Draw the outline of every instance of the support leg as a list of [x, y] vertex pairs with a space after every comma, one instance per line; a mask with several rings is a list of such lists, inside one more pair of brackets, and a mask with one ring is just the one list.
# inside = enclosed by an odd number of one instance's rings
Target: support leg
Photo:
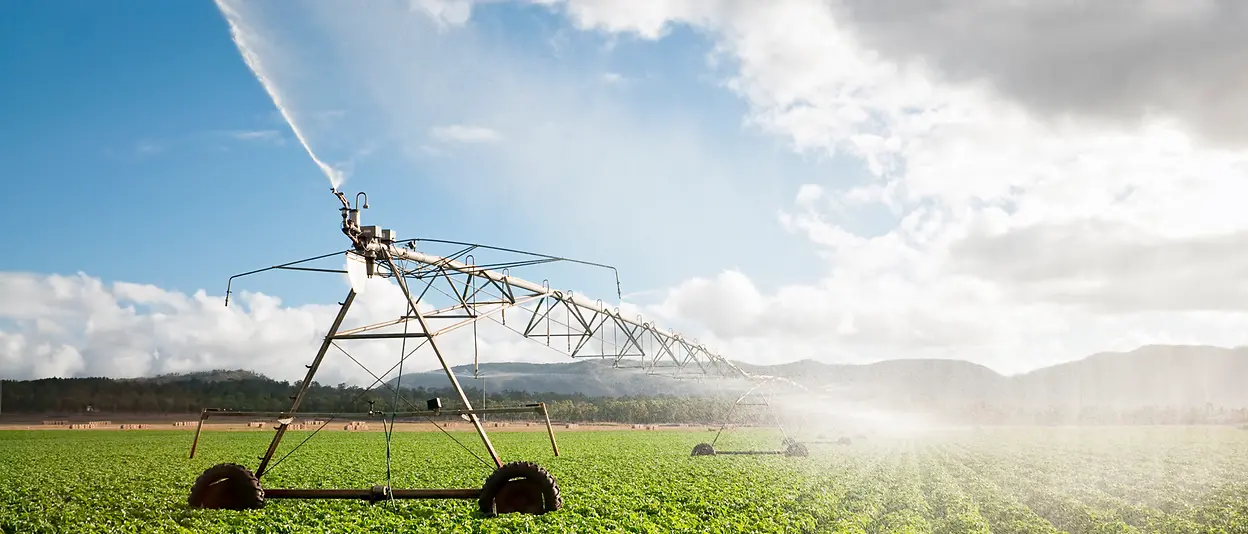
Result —
[[291, 408], [287, 414], [282, 419], [270, 445], [263, 456], [255, 473], [257, 479], [263, 475], [277, 448], [288, 426], [290, 419], [299, 407], [312, 382], [314, 377], [343, 321], [356, 295], [355, 290], [350, 290], [339, 311], [317, 354], [312, 363], [308, 366], [308, 370], [293, 400]]
[[764, 382], [754, 386], [736, 400], [725, 415], [724, 420], [720, 428], [711, 444], [712, 446], [717, 443], [718, 440], [730, 422], [733, 413], [740, 402], [751, 394], [765, 383]]
[[[472, 410], [472, 406], [456, 377], [444, 358], [436, 341], [436, 335], [430, 328], [425, 318], [418, 308], [417, 304], [410, 291], [401, 270], [396, 266], [391, 258], [386, 257], [385, 261], [393, 274], [409, 304], [410, 312], [420, 324], [425, 333], [429, 334], [428, 341], [464, 407], [468, 410]], [[488, 437], [477, 415], [469, 412], [468, 416], [489, 454], [497, 467], [501, 468], [503, 464]]]
[[559, 455], [559, 451], [551, 423], [545, 403], [543, 401], [540, 405], [542, 413], [545, 419], [546, 426], [554, 454], [557, 458]]
[[197, 448], [197, 444], [204, 421], [207, 417], [207, 410], [201, 410], [201, 415], [198, 422], [190, 451], [189, 458], [193, 459]]

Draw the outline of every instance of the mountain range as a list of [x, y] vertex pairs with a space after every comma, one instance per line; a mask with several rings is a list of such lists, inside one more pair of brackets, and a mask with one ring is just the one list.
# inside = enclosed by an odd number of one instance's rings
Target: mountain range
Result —
[[[958, 409], [977, 405], [1025, 411], [1096, 409], [1109, 410], [1134, 410], [1150, 408], [1189, 409], [1209, 407], [1248, 408], [1248, 388], [1241, 384], [1248, 375], [1248, 348], [1225, 348], [1208, 346], [1150, 345], [1128, 352], [1107, 352], [1017, 375], [1004, 375], [981, 365], [959, 360], [891, 360], [867, 364], [831, 364], [808, 360], [775, 365], [736, 364], [747, 372], [786, 377], [818, 393], [841, 400], [895, 408]], [[676, 380], [668, 376], [613, 368], [607, 360], [588, 360], [565, 363], [481, 363], [477, 379], [470, 364], [452, 368], [463, 387], [479, 389], [483, 382], [489, 392], [508, 390], [604, 396], [700, 395], [724, 390], [720, 380]], [[406, 374], [396, 381], [404, 387], [440, 388], [448, 385], [444, 370]]]

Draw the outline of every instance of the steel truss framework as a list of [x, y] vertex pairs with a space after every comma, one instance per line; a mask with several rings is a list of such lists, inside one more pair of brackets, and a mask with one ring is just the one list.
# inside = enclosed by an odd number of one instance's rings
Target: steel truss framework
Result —
[[[728, 409], [714, 439], [709, 443], [698, 443], [693, 449], [692, 456], [717, 455], [768, 455], [807, 456], [807, 448], [791, 436], [777, 410], [774, 401], [779, 395], [795, 392], [791, 386], [797, 385], [801, 392], [806, 392], [805, 388], [792, 382], [773, 377], [758, 380], [756, 384], [739, 397]], [[782, 436], [781, 443], [785, 448], [777, 450], [721, 450], [714, 448], [721, 438], [733, 425], [733, 417], [740, 406], [755, 406], [762, 407]], [[782, 390], [776, 386], [787, 386]]]
[[[254, 474], [234, 465], [223, 475], [210, 468], [192, 489], [191, 506], [216, 507], [257, 507], [263, 504], [248, 496], [205, 494], [213, 486], [215, 477], [233, 477], [235, 487], [258, 487], [331, 347], [344, 354], [376, 379], [371, 388], [380, 384], [395, 392], [396, 413], [388, 414], [393, 424], [401, 395], [384, 380], [397, 369], [401, 377], [404, 361], [426, 346], [436, 358], [464, 409], [457, 411], [470, 422], [496, 469], [482, 489], [392, 490], [388, 485], [367, 490], [324, 490], [282, 489], [263, 492], [272, 497], [299, 498], [478, 498], [483, 513], [527, 512], [542, 513], [561, 507], [555, 480], [541, 468], [529, 462], [504, 463], [493, 445], [474, 408], [447, 361], [443, 336], [470, 327], [474, 330], [474, 365], [477, 323], [487, 320], [571, 357], [609, 360], [613, 367], [639, 369], [651, 374], [668, 374], [677, 378], [729, 378], [768, 383], [789, 380], [749, 373], [698, 343], [639, 317], [631, 318], [599, 301], [551, 288], [549, 282], [536, 283], [510, 275], [510, 269], [561, 261], [613, 268], [572, 259], [467, 243], [425, 239], [395, 240], [391, 230], [359, 225], [360, 207], [352, 207], [342, 192], [333, 191], [342, 203], [342, 232], [353, 242], [350, 249], [235, 275], [227, 285], [226, 306], [235, 278], [275, 269], [344, 274], [353, 282], [293, 398], [290, 409], [277, 415], [277, 429]], [[406, 311], [384, 321], [345, 327], [359, 292], [379, 280], [398, 285]], [[340, 346], [339, 342], [395, 340], [403, 344], [397, 364], [378, 375]], [[473, 253], [487, 252], [520, 255], [522, 259], [476, 265]], [[435, 255], [416, 250], [419, 243], [460, 246], [453, 254]], [[308, 262], [333, 258], [345, 258], [348, 269], [309, 267]], [[411, 413], [420, 413], [421, 407], [411, 406]], [[408, 351], [408, 341], [417, 346]]]

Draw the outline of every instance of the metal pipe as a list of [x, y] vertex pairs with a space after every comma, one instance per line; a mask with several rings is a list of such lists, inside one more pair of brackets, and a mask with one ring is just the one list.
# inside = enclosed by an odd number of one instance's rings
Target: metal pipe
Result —
[[[535, 406], [526, 406], [522, 407], [509, 407], [478, 409], [431, 410], [385, 413], [379, 412], [357, 412], [353, 413], [341, 412], [304, 412], [297, 415], [308, 418], [331, 417], [376, 417], [386, 415], [401, 417], [424, 417], [445, 415], [454, 416], [477, 414], [487, 414], [544, 413], [544, 408]], [[289, 412], [259, 411], [235, 411], [212, 409], [206, 409], [203, 417], [267, 417], [271, 416], [280, 418], [293, 417], [295, 413]]]
[[[579, 307], [611, 315], [611, 310], [606, 306], [583, 297], [570, 293], [565, 294], [543, 285], [490, 270], [476, 267], [448, 258], [428, 254], [375, 241], [370, 241], [364, 247], [364, 252], [371, 252], [375, 254], [387, 254], [393, 257], [453, 270], [473, 276], [481, 276], [499, 283], [522, 288], [542, 296], [548, 296]], [[617, 316], [618, 321], [644, 328], [653, 335], [669, 342], [677, 340], [678, 336], [660, 331], [656, 326]], [[705, 354], [712, 361], [723, 364], [742, 376], [748, 378], [764, 378], [744, 371], [720, 355], [712, 353], [703, 346], [695, 347]]]
[[[391, 256], [382, 255], [397, 281], [410, 307], [410, 313], [414, 315], [424, 332], [430, 332], [430, 328], [418, 307], [408, 287], [405, 278], [395, 264]], [[427, 338], [429, 343], [463, 405], [468, 409], [472, 410], [472, 405], [453, 372], [443, 356], [436, 342], [436, 334]], [[497, 467], [501, 468], [503, 464], [476, 415], [470, 413], [468, 416], [484, 445]], [[396, 247], [386, 247], [383, 254], [390, 250], [397, 251], [403, 251]]]
[[316, 256], [259, 269], [233, 275], [227, 279], [227, 285], [224, 302], [227, 308], [232, 290], [232, 283], [234, 279], [276, 269], [295, 270], [301, 270], [317, 272], [344, 272], [339, 270], [300, 268], [292, 268], [291, 266], [307, 262], [321, 259], [348, 252], [344, 250]]
[[538, 403], [541, 412], [544, 418], [549, 438], [551, 442], [553, 451], [555, 456], [559, 457], [559, 452], [556, 440], [546, 406], [544, 402]]
[[379, 487], [367, 489], [310, 489], [288, 488], [264, 489], [264, 495], [265, 499], [354, 499], [374, 501], [387, 500], [391, 498], [398, 499], [477, 499], [481, 493], [481, 488], [411, 489], [398, 489]]
[[207, 409], [201, 411], [201, 415], [197, 424], [196, 430], [190, 450], [189, 458], [193, 460], [196, 450], [198, 441], [203, 425], [204, 421], [207, 417]]
[[430, 336], [423, 332], [410, 332], [408, 333], [369, 333], [347, 334], [338, 334], [334, 336], [333, 340], [371, 339], [393, 339], [416, 338], [425, 338]]

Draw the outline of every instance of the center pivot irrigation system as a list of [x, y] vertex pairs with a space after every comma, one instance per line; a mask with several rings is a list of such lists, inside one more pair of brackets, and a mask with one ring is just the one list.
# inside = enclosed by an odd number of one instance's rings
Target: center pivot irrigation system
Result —
[[[772, 377], [762, 379], [737, 399], [729, 408], [724, 420], [711, 443], [698, 443], [692, 450], [692, 456], [730, 455], [767, 455], [808, 456], [808, 448], [802, 443], [790, 436], [774, 407], [773, 401], [778, 392], [774, 390], [776, 385], [796, 385], [795, 383]], [[732, 423], [732, 417], [739, 406], [762, 406], [783, 436], [781, 443], [784, 448], [777, 450], [718, 450], [714, 447]]]
[[[360, 225], [360, 209], [368, 209], [367, 194], [357, 193], [353, 207], [344, 194], [333, 187], [332, 191], [341, 202], [341, 229], [353, 246], [345, 250], [234, 275], [227, 285], [225, 302], [228, 307], [233, 279], [275, 269], [345, 274], [352, 284], [286, 412], [274, 413], [204, 409], [199, 423], [210, 416], [276, 417], [276, 432], [254, 472], [236, 463], [212, 465], [193, 483], [188, 501], [193, 508], [250, 509], [263, 507], [267, 499], [359, 499], [373, 502], [396, 499], [477, 499], [480, 511], [487, 516], [515, 512], [539, 514], [560, 509], [562, 501], [555, 477], [536, 463], [524, 461], [502, 462], [478, 416], [483, 414], [532, 412], [544, 415], [556, 457], [558, 450], [544, 403], [488, 409], [474, 408], [447, 361], [445, 335], [471, 326], [475, 360], [477, 323], [489, 321], [574, 358], [597, 358], [611, 361], [613, 367], [641, 369], [653, 375], [670, 370], [677, 379], [692, 372], [701, 377], [772, 381], [787, 379], [750, 374], [696, 342], [642, 320], [625, 318], [618, 309], [551, 287], [547, 281], [536, 283], [511, 276], [510, 269], [561, 261], [614, 269], [606, 265], [497, 247], [433, 239], [397, 240], [393, 230]], [[295, 451], [291, 450], [273, 462], [283, 437], [296, 417], [379, 417], [386, 432], [386, 484], [363, 489], [263, 488], [259, 480]], [[438, 415], [459, 416], [472, 424], [490, 459], [492, 471], [480, 488], [395, 489], [391, 487], [390, 452], [392, 431], [398, 418], [434, 421]], [[376, 379], [365, 392], [379, 385], [391, 390], [395, 398], [391, 411], [370, 409], [365, 413], [328, 412], [307, 414], [298, 412], [329, 350], [341, 352]], [[435, 356], [463, 408], [445, 411], [439, 399], [429, 399], [423, 409], [400, 395], [401, 383], [392, 385], [384, 379], [397, 369], [401, 381], [404, 361], [425, 347]], [[375, 279], [394, 280], [405, 302], [405, 311], [385, 321], [363, 324], [347, 316], [358, 296]], [[400, 345], [398, 361], [380, 376], [340, 345], [347, 341], [373, 341]], [[522, 259], [476, 265], [472, 253], [518, 254]], [[417, 243], [460, 247], [455, 253], [443, 256], [417, 251]], [[345, 254], [346, 269], [307, 267], [308, 263], [331, 258], [341, 260]], [[293, 449], [298, 449], [326, 425], [326, 421]], [[400, 402], [412, 409], [399, 411]], [[191, 453], [199, 439], [198, 429]]]

